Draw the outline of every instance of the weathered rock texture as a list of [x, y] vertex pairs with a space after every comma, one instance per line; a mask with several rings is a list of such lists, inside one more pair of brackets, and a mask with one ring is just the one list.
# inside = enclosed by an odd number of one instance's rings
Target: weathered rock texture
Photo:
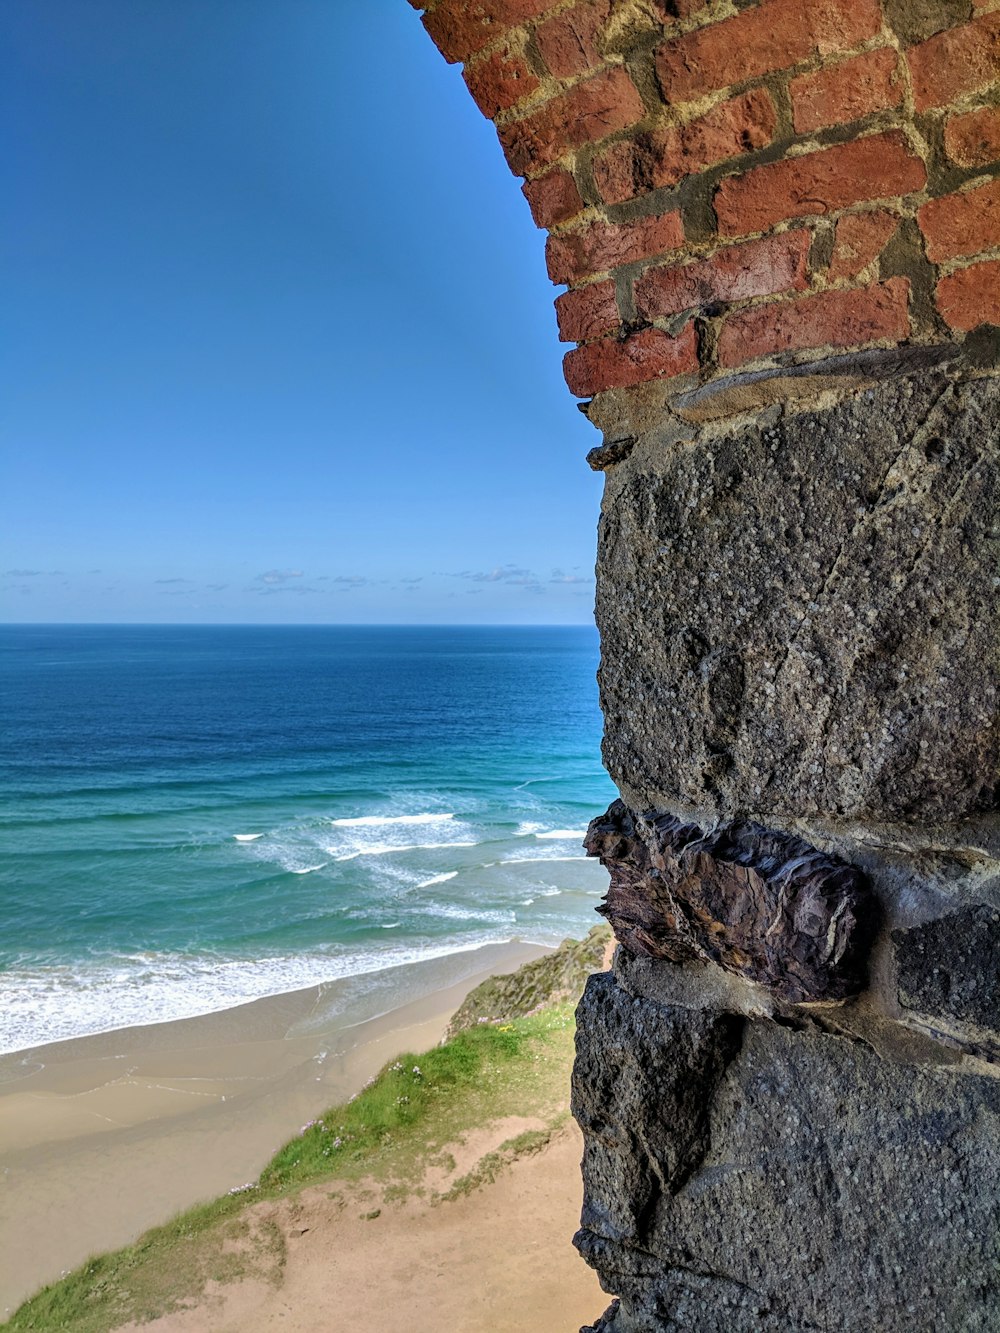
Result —
[[611, 886], [600, 912], [610, 920], [616, 935], [633, 953], [680, 963], [695, 960], [718, 963], [727, 971], [768, 988], [784, 999], [798, 1002], [840, 1000], [863, 990], [868, 949], [875, 932], [877, 907], [861, 871], [819, 851], [801, 840], [748, 822], [725, 824], [708, 832], [668, 815], [637, 817], [619, 800], [590, 826], [584, 847], [611, 871]]
[[566, 381], [603, 437], [587, 460], [606, 477], [597, 560], [604, 757], [623, 799], [593, 823], [587, 845], [612, 874], [605, 911], [620, 942], [614, 975], [591, 981], [581, 1006], [574, 1105], [585, 1135], [583, 1225], [576, 1242], [616, 1301], [598, 1325], [615, 1333], [739, 1330], [993, 1330], [999, 1328], [1000, 894], [1000, 626], [995, 599], [1000, 577], [1000, 0], [429, 0], [423, 23], [491, 119], [547, 243], [560, 338], [578, 344], [565, 358]]
[[572, 1106], [586, 1136], [584, 1170], [587, 1188], [577, 1245], [622, 1303], [602, 1326], [623, 1333], [681, 1330], [773, 1331], [826, 1330], [842, 1333], [995, 1330], [1000, 1302], [1000, 1202], [995, 1191], [1000, 1167], [1000, 1081], [978, 1073], [956, 1077], [950, 1066], [901, 1052], [888, 1056], [806, 1025], [800, 1028], [694, 1009], [632, 987], [628, 968], [591, 979], [580, 1007]]
[[737, 428], [665, 431], [609, 474], [601, 523], [598, 614], [603, 650], [601, 682], [606, 721], [605, 761], [614, 779], [637, 802], [721, 813], [736, 809], [760, 816], [818, 814], [885, 820], [949, 820], [995, 808], [1000, 772], [998, 619], [991, 613], [1000, 563], [1000, 381], [954, 379], [947, 369], [931, 369], [895, 377], [826, 408], [794, 414], [776, 409]]

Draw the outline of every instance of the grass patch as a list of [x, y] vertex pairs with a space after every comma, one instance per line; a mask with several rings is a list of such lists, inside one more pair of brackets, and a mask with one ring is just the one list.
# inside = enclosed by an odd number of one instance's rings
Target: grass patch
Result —
[[[399, 1055], [353, 1099], [329, 1110], [279, 1150], [255, 1183], [191, 1210], [144, 1234], [135, 1244], [91, 1260], [23, 1304], [3, 1327], [12, 1333], [33, 1330], [106, 1333], [130, 1321], [142, 1322], [199, 1302], [209, 1282], [225, 1284], [249, 1277], [280, 1284], [285, 1257], [283, 1233], [265, 1204], [276, 1203], [309, 1185], [375, 1179], [396, 1199], [417, 1188], [426, 1164], [464, 1131], [508, 1115], [536, 1116], [553, 1122], [565, 1113], [573, 1033], [572, 1006], [564, 1003], [505, 1023], [476, 1023], [427, 1053]], [[447, 1198], [487, 1184], [509, 1161], [543, 1146], [548, 1134], [531, 1132], [509, 1142], [454, 1185]]]
[[504, 1142], [498, 1149], [485, 1155], [472, 1170], [455, 1181], [449, 1190], [435, 1199], [435, 1203], [452, 1201], [494, 1182], [500, 1173], [521, 1158], [541, 1151], [551, 1140], [553, 1134], [566, 1117], [560, 1117], [544, 1130], [528, 1130]]
[[565, 939], [557, 949], [522, 966], [513, 973], [491, 976], [471, 991], [452, 1019], [448, 1029], [448, 1037], [479, 1023], [505, 1021], [524, 1016], [558, 1001], [575, 999], [581, 994], [589, 976], [602, 968], [605, 949], [612, 939], [611, 926], [600, 924], [593, 927], [583, 940]]

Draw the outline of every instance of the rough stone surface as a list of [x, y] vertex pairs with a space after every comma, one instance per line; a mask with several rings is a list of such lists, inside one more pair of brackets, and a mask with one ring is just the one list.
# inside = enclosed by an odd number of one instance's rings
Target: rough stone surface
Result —
[[968, 331], [988, 324], [995, 328], [1000, 320], [1000, 261], [988, 261], [963, 268], [941, 279], [936, 288], [935, 299], [940, 313], [951, 328]]
[[606, 722], [604, 756], [610, 772], [631, 807], [702, 811], [701, 818], [814, 814], [883, 820], [948, 820], [996, 808], [1000, 767], [997, 696], [1000, 673], [994, 587], [1000, 565], [997, 525], [1000, 384], [988, 379], [955, 384], [944, 369], [927, 369], [873, 386], [826, 409], [793, 413], [779, 408], [743, 429], [681, 426], [640, 437], [624, 461], [608, 470], [599, 541], [597, 616], [602, 638], [601, 693]]
[[892, 935], [898, 979], [898, 998], [903, 1007], [988, 1030], [1000, 1044], [1000, 913], [985, 905], [976, 905], [959, 910], [911, 929], [894, 931]]
[[590, 825], [584, 846], [611, 872], [611, 887], [599, 911], [609, 919], [619, 941], [631, 952], [682, 963], [694, 959], [714, 963], [793, 1002], [840, 1000], [863, 989], [866, 955], [876, 928], [876, 905], [862, 874], [854, 867], [826, 855], [799, 839], [749, 823], [726, 824], [708, 832], [670, 816], [636, 816], [619, 800]]
[[579, 1008], [573, 1109], [584, 1130], [585, 1206], [576, 1245], [618, 1301], [597, 1326], [611, 1333], [696, 1333], [824, 1330], [828, 1333], [928, 1333], [932, 1330], [993, 1333], [1000, 1294], [1000, 1081], [978, 1074], [953, 1072], [946, 1054], [941, 1067], [882, 1059], [865, 1045], [825, 1034], [805, 1023], [800, 1031], [767, 1019], [749, 1020], [632, 997], [610, 973], [591, 979]]
[[[677, 1193], [699, 1167], [709, 1147], [709, 1095], [738, 1049], [743, 1025], [740, 1017], [718, 1013], [669, 1010], [632, 997], [616, 985], [599, 986], [600, 975], [589, 979], [580, 1010], [600, 1020], [579, 1026], [572, 1090], [572, 1112], [585, 1132], [583, 1229], [611, 1242], [641, 1244], [664, 1191]], [[631, 1124], [628, 1115], [642, 1106], [658, 1108]], [[604, 1180], [605, 1187], [589, 1188]]]

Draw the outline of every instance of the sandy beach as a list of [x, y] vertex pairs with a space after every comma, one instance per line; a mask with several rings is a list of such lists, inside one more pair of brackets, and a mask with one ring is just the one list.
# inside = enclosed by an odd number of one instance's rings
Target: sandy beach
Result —
[[[23, 1298], [91, 1255], [123, 1244], [181, 1209], [254, 1179], [268, 1157], [306, 1122], [356, 1089], [396, 1053], [435, 1045], [467, 991], [491, 974], [511, 971], [545, 950], [510, 942], [391, 970], [373, 979], [351, 979], [265, 999], [211, 1015], [82, 1038], [0, 1057], [0, 1144], [3, 1148], [0, 1199], [0, 1313], [10, 1313]], [[185, 1328], [216, 1328], [216, 1322], [185, 1324]], [[567, 1239], [576, 1222], [558, 1224]], [[589, 1275], [567, 1250], [567, 1261]]]

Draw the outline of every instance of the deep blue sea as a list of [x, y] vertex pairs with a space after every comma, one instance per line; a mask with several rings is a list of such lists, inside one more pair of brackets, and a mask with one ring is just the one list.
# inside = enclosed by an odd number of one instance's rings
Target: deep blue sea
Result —
[[616, 793], [600, 766], [596, 631], [586, 628], [0, 626], [0, 1052], [113, 1028], [205, 1013], [266, 995], [511, 939], [548, 943], [588, 930], [607, 880], [579, 846], [587, 823]]

